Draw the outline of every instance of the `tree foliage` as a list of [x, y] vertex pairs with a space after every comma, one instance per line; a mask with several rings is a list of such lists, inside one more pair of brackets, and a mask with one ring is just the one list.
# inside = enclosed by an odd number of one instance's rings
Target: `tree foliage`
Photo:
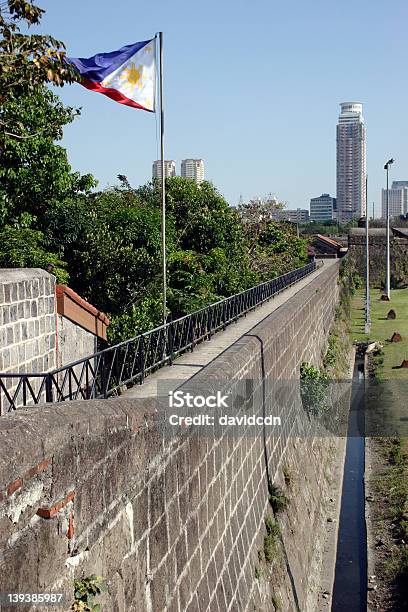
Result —
[[65, 262], [61, 261], [56, 254], [46, 250], [44, 238], [42, 232], [24, 228], [15, 228], [7, 227], [0, 232], [0, 267], [14, 268], [41, 268], [52, 272], [60, 283], [67, 283], [69, 276], [67, 271]]
[[58, 203], [82, 193], [88, 193], [95, 182], [91, 175], [82, 176], [77, 172], [72, 172], [67, 157], [66, 150], [55, 142], [62, 139], [64, 126], [72, 121], [79, 112], [70, 107], [64, 107], [59, 98], [44, 86], [36, 86], [31, 94], [8, 100], [2, 104], [2, 115], [9, 124], [13, 125], [13, 132], [31, 134], [32, 138], [17, 139], [12, 136], [4, 135], [3, 147], [1, 153], [0, 178], [0, 220], [4, 223], [13, 223], [19, 220], [22, 214], [29, 214], [39, 218], [46, 215]]
[[45, 83], [51, 83], [58, 86], [77, 80], [77, 75], [73, 68], [65, 61], [65, 47], [63, 43], [48, 35], [30, 34], [21, 32], [22, 26], [27, 27], [39, 25], [44, 11], [30, 0], [1, 0], [0, 7], [0, 147], [5, 136], [21, 139], [33, 136], [20, 129], [16, 131], [12, 120], [3, 114], [2, 105], [17, 100], [22, 96], [31, 95], [34, 90]]

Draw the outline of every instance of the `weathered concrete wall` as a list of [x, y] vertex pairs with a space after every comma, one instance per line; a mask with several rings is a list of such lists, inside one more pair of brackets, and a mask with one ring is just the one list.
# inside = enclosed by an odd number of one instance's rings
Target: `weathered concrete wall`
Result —
[[86, 356], [94, 354], [97, 350], [97, 337], [88, 332], [61, 315], [57, 315], [57, 368], [78, 360]]
[[[390, 240], [391, 282], [391, 287], [396, 288], [408, 286], [408, 240], [403, 238], [394, 237], [391, 231]], [[369, 237], [370, 277], [370, 285], [377, 287], [383, 287], [385, 282], [386, 242], [386, 237], [379, 231], [376, 233], [370, 232]], [[365, 277], [366, 271], [365, 267], [366, 249], [365, 235], [355, 233], [350, 230], [349, 241], [349, 254], [353, 259], [358, 272], [363, 277]]]
[[[157, 427], [157, 401], [116, 399], [31, 408], [0, 419], [0, 591], [37, 592], [47, 590], [66, 592], [67, 597], [64, 609], [68, 609], [73, 597], [73, 576], [102, 575], [108, 582], [109, 591], [102, 600], [104, 610], [171, 611], [184, 612], [242, 610], [275, 611], [273, 597], [279, 598], [282, 611], [314, 611], [323, 532], [326, 519], [324, 507], [330, 462], [330, 440], [311, 436], [291, 438], [295, 397], [287, 397], [284, 402], [287, 413], [280, 436], [193, 437], [182, 432], [171, 438], [163, 437]], [[255, 380], [252, 411], [262, 412], [263, 381], [298, 379], [301, 361], [321, 362], [338, 295], [337, 265], [333, 265], [214, 361], [197, 376], [198, 382]], [[289, 510], [279, 517], [282, 534], [273, 564], [260, 563], [258, 552], [262, 551], [265, 534], [264, 516], [273, 515], [269, 504], [268, 479], [283, 485], [283, 465], [293, 474], [287, 492], [290, 499]], [[255, 569], [262, 564], [262, 575]]]

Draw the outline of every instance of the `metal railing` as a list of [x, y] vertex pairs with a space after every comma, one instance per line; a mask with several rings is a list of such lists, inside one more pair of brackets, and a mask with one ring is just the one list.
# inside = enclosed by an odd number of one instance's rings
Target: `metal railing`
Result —
[[207, 339], [253, 309], [313, 272], [316, 268], [316, 263], [312, 262], [300, 268], [222, 300], [200, 310], [130, 339], [100, 351], [90, 356], [46, 373], [0, 373], [0, 413], [10, 412], [19, 407], [36, 404], [80, 399], [84, 400], [109, 397], [115, 395], [128, 386], [137, 383], [142, 384], [146, 376], [154, 370], [166, 364], [171, 364], [176, 357], [188, 349], [193, 350], [196, 344], [203, 340]]

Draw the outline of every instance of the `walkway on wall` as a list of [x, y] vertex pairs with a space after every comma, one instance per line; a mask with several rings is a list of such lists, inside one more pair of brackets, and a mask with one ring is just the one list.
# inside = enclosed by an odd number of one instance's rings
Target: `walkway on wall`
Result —
[[124, 393], [125, 398], [138, 398], [153, 397], [157, 395], [157, 386], [159, 381], [167, 381], [173, 378], [179, 384], [188, 380], [195, 374], [205, 367], [214, 359], [235, 342], [300, 291], [330, 266], [334, 265], [340, 261], [336, 259], [326, 259], [318, 262], [318, 269], [314, 272], [290, 287], [250, 313], [245, 317], [241, 317], [236, 323], [231, 325], [224, 331], [218, 332], [209, 341], [205, 341], [196, 346], [193, 352], [184, 353], [170, 366], [165, 366], [146, 378], [143, 385], [135, 385]]

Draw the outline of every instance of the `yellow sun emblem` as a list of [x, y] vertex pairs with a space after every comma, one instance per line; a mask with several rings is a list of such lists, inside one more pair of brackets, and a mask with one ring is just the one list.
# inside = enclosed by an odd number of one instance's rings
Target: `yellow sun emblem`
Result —
[[134, 62], [130, 62], [129, 68], [125, 69], [123, 73], [120, 77], [121, 81], [122, 81], [128, 85], [132, 91], [136, 88], [142, 88], [142, 79], [143, 67], [141, 66], [137, 67]]

